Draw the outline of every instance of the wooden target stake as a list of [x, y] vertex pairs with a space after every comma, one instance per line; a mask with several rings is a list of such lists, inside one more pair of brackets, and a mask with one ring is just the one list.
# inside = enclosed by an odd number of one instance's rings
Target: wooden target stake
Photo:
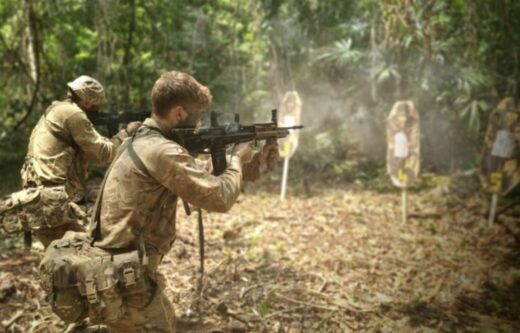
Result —
[[[281, 102], [280, 109], [280, 113], [278, 119], [278, 126], [296, 126], [300, 124], [302, 104], [297, 91], [288, 91], [284, 96]], [[298, 146], [298, 132], [294, 131], [289, 134], [289, 136], [282, 140], [279, 151], [280, 156], [284, 159], [282, 178], [281, 182], [280, 199], [283, 202], [286, 196], [290, 159], [294, 154]]]
[[407, 222], [407, 201], [408, 199], [406, 187], [402, 189], [401, 202], [401, 219], [403, 224], [406, 224]]
[[492, 226], [494, 222], [496, 214], [496, 211], [498, 199], [498, 193], [497, 195], [496, 193], [492, 195], [491, 200], [490, 211], [488, 221], [488, 226]]
[[281, 190], [280, 199], [282, 202], [285, 200], [287, 184], [288, 173], [289, 169], [289, 164], [290, 156], [289, 158], [288, 156], [284, 158], [283, 171], [281, 186]]

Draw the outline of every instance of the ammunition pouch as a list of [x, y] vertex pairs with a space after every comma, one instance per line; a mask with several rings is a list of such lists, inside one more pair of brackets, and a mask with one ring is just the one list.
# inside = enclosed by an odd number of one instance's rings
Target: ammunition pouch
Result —
[[70, 323], [89, 317], [92, 323], [109, 323], [120, 319], [125, 312], [124, 299], [127, 295], [137, 294], [147, 289], [147, 272], [141, 264], [140, 258], [137, 250], [114, 255], [95, 247], [91, 246], [92, 239], [85, 233], [68, 231], [63, 238], [52, 242], [46, 251], [40, 266], [40, 274], [42, 286], [47, 293], [49, 302], [54, 312], [64, 321]]

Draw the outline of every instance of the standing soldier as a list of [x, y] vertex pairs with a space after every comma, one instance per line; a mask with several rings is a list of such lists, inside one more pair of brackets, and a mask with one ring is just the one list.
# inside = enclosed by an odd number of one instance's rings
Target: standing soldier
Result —
[[94, 128], [86, 113], [98, 110], [105, 102], [104, 88], [98, 81], [84, 74], [68, 84], [68, 92], [66, 100], [53, 102], [46, 110], [32, 132], [25, 161], [21, 171], [23, 189], [38, 193], [39, 200], [24, 208], [19, 217], [25, 228], [30, 228], [46, 248], [52, 240], [61, 238], [67, 230], [79, 230], [83, 229], [82, 220], [86, 218], [86, 213], [74, 202], [74, 198], [85, 190], [85, 183], [88, 163], [109, 164], [115, 155], [117, 148], [126, 137], [133, 134], [140, 124], [136, 122], [129, 125], [110, 140], [100, 135]]

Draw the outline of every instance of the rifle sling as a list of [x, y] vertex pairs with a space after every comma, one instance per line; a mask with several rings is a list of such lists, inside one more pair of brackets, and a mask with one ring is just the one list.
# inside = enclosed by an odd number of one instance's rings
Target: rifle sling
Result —
[[130, 140], [129, 139], [130, 143], [128, 146], [128, 150], [129, 156], [136, 167], [143, 173], [148, 177], [152, 177], [148, 170], [141, 159], [137, 154], [133, 146], [134, 138], [135, 140], [135, 136], [136, 135], [132, 136]]
[[[101, 185], [94, 209], [94, 215], [89, 232], [92, 238], [91, 245], [94, 245], [95, 241], [101, 239], [101, 230], [100, 215], [102, 198], [107, 179], [112, 169], [116, 162], [125, 150], [128, 150], [131, 159], [138, 168], [136, 161], [140, 161], [142, 168], [144, 165], [136, 154], [133, 148], [133, 140], [135, 136], [131, 138], [123, 143], [107, 171]], [[139, 247], [138, 251], [141, 263], [141, 265], [146, 266], [148, 265], [148, 257], [146, 253], [145, 236], [148, 230], [147, 225], [139, 232]], [[138, 160], [133, 160], [131, 150], [134, 153]]]
[[100, 224], [100, 217], [101, 203], [106, 182], [111, 171], [116, 162], [122, 154], [127, 148], [130, 142], [128, 139], [120, 148], [106, 172], [100, 187], [98, 195], [94, 207], [94, 211], [93, 209], [94, 214], [90, 225], [88, 229], [88, 233], [92, 239], [91, 245], [93, 245], [96, 240], [100, 239], [101, 235]]

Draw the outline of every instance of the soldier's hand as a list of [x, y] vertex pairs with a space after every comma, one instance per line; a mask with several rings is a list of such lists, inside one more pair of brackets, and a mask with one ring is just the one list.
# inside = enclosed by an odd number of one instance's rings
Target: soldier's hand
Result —
[[263, 169], [272, 170], [277, 162], [278, 162], [280, 158], [279, 151], [279, 147], [276, 139], [269, 139], [264, 146], [260, 154], [259, 159], [260, 167]]
[[246, 143], [240, 143], [235, 145], [232, 151], [232, 156], [238, 156], [240, 160], [242, 165], [246, 164], [250, 162], [253, 156], [253, 152], [251, 147], [250, 142]]
[[134, 135], [137, 130], [142, 124], [140, 121], [135, 121], [127, 124], [126, 129], [127, 132], [129, 136], [130, 136]]

